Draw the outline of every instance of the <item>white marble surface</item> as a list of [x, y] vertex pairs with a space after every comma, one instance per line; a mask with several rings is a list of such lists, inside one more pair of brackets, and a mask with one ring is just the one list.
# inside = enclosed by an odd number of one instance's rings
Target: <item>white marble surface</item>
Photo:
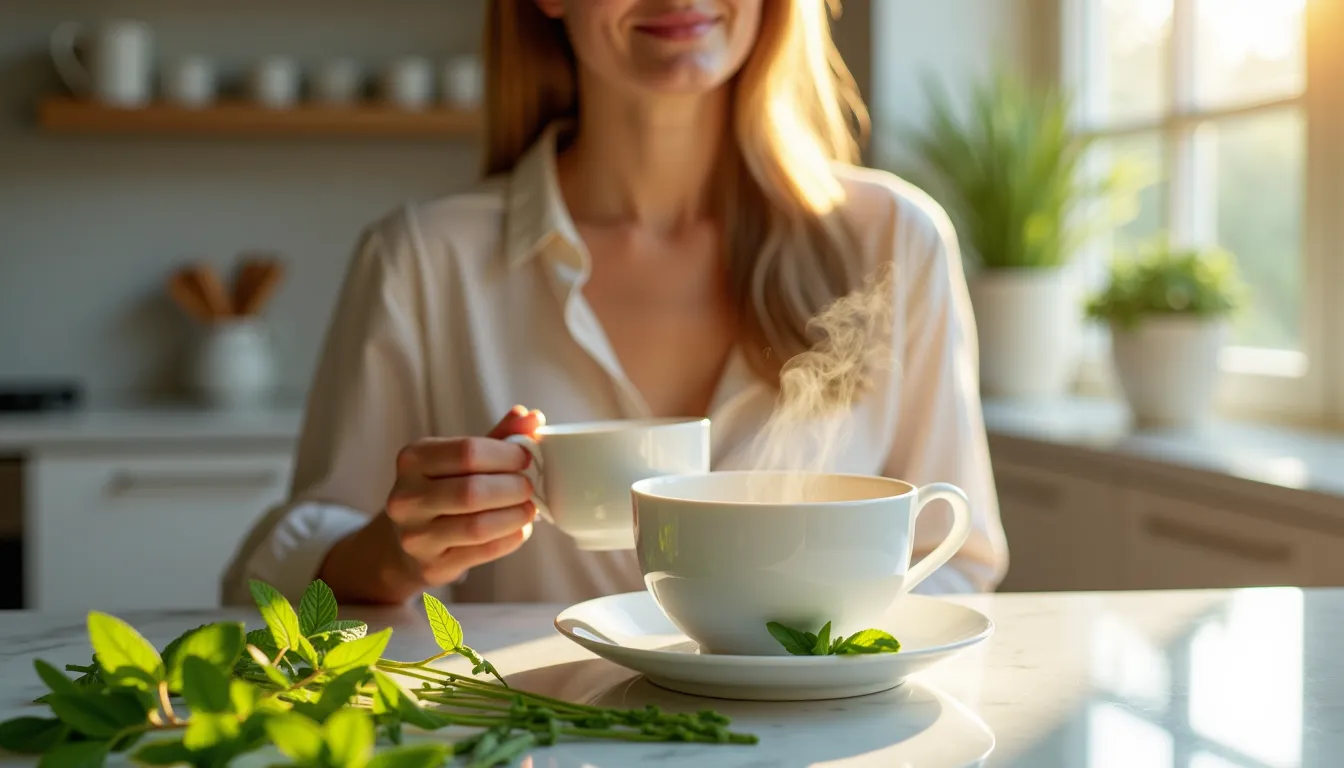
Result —
[[[651, 765], [752, 768], [772, 766], [925, 767], [976, 765], [1019, 768], [1332, 768], [1344, 762], [1344, 668], [1339, 650], [1344, 638], [1344, 591], [1268, 590], [979, 596], [962, 599], [988, 614], [998, 625], [992, 640], [895, 691], [862, 698], [812, 703], [770, 704], [698, 699], [657, 689], [620, 668], [595, 658], [557, 634], [551, 623], [560, 606], [457, 606], [469, 643], [485, 653], [516, 686], [569, 699], [627, 707], [655, 703], [666, 709], [712, 707], [734, 718], [733, 728], [758, 734], [757, 746], [643, 745], [575, 742], [536, 751], [520, 764], [532, 768], [621, 768]], [[61, 663], [85, 661], [89, 654], [81, 616], [0, 612], [0, 719], [32, 711], [26, 702], [43, 691], [30, 665], [34, 656]], [[409, 659], [427, 657], [434, 647], [423, 618], [416, 611], [345, 611], [375, 625], [396, 625], [389, 656]], [[160, 646], [181, 631], [224, 614], [180, 612], [124, 616]], [[33, 765], [32, 761], [0, 756], [0, 765]], [[233, 613], [254, 626], [260, 622], [252, 613]]]
[[987, 401], [983, 409], [988, 430], [995, 434], [1067, 446], [1226, 475], [1293, 490], [1309, 491], [1344, 497], [1344, 434], [1270, 425], [1217, 420], [1200, 430], [1134, 430], [1124, 404], [1112, 400], [1079, 398], [1060, 401]]

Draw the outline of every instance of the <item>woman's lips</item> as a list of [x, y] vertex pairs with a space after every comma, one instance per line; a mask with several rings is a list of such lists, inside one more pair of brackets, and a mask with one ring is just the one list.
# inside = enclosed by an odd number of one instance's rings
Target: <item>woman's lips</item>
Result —
[[698, 12], [676, 12], [662, 15], [639, 22], [634, 26], [637, 31], [660, 39], [672, 41], [683, 41], [696, 39], [708, 33], [718, 22], [718, 18]]

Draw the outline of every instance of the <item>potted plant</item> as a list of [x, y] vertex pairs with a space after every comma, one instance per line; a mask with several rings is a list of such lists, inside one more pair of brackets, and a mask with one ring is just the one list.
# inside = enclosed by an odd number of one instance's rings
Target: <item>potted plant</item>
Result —
[[974, 88], [965, 120], [959, 120], [942, 88], [927, 80], [931, 116], [925, 129], [911, 135], [912, 147], [923, 169], [914, 171], [920, 182], [943, 206], [954, 222], [970, 268], [967, 277], [979, 335], [981, 390], [987, 395], [1006, 397], [1057, 397], [1063, 395], [1075, 375], [1082, 322], [1078, 296], [1066, 268], [1090, 231], [1087, 203], [1098, 202], [1120, 179], [1118, 171], [1102, 180], [1088, 180], [1082, 171], [1090, 139], [1074, 132], [1070, 125], [1071, 101], [1057, 90], [1031, 87], [1019, 79], [1003, 74]]
[[1111, 330], [1113, 362], [1119, 382], [1137, 424], [1141, 426], [1196, 427], [1207, 421], [1212, 412], [1219, 367], [1219, 355], [1229, 336], [1229, 317], [1240, 305], [1243, 290], [1232, 255], [1219, 248], [1178, 248], [1160, 238], [1135, 257], [1114, 262], [1106, 287], [1087, 301], [1085, 313], [1090, 319], [1107, 323]]

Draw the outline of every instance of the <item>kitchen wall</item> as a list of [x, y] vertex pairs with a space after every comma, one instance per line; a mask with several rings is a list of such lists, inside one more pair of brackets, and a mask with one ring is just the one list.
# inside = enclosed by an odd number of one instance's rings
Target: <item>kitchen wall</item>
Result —
[[[471, 183], [476, 172], [476, 152], [469, 141], [395, 141], [167, 140], [156, 138], [80, 138], [41, 136], [31, 127], [35, 100], [60, 86], [46, 56], [47, 37], [58, 22], [121, 16], [139, 17], [154, 25], [160, 54], [204, 53], [239, 70], [253, 56], [289, 52], [307, 63], [332, 53], [353, 55], [375, 65], [406, 51], [436, 56], [477, 49], [482, 0], [228, 0], [46, 0], [0, 5], [0, 362], [0, 383], [17, 378], [68, 377], [83, 381], [96, 402], [175, 392], [177, 361], [189, 328], [162, 296], [162, 280], [182, 259], [205, 258], [223, 270], [245, 248], [277, 249], [287, 260], [291, 274], [271, 309], [286, 389], [301, 394], [308, 381], [335, 292], [359, 227], [403, 200], [446, 194]], [[918, 120], [923, 111], [916, 73], [931, 68], [952, 80], [985, 71], [998, 61], [1024, 62], [1027, 7], [1041, 0], [878, 0], [872, 4], [850, 0], [836, 30], [843, 52], [873, 104], [880, 129], [900, 119]], [[898, 146], [879, 129], [875, 157]]]

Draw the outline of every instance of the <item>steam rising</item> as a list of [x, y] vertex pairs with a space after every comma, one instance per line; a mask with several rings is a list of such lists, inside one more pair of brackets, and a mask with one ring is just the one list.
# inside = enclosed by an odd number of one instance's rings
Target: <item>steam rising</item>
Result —
[[790, 359], [782, 369], [780, 393], [774, 410], [756, 438], [753, 469], [760, 471], [785, 471], [789, 473], [783, 484], [771, 480], [751, 490], [757, 500], [798, 501], [809, 497], [805, 473], [833, 471], [851, 427], [854, 407], [873, 385], [875, 375], [893, 363], [891, 340], [894, 306], [892, 271], [889, 263], [857, 289], [831, 303], [809, 322], [809, 329], [820, 339], [811, 349]]

